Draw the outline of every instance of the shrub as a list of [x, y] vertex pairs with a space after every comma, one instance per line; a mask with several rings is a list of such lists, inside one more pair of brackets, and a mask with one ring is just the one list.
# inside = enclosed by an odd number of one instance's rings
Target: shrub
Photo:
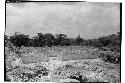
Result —
[[99, 52], [101, 56], [101, 59], [107, 62], [116, 63], [114, 64], [118, 63], [116, 64], [120, 63], [121, 59], [120, 53], [109, 51], [102, 51], [100, 52]]
[[81, 82], [79, 83], [83, 82], [87, 82], [88, 80], [85, 76], [84, 79], [82, 75], [78, 75], [78, 76], [73, 75], [69, 77], [72, 79], [75, 79], [79, 81]]

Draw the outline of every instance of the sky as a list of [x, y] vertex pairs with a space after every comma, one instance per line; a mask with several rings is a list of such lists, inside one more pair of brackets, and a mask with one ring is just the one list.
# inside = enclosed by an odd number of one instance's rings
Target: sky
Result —
[[80, 34], [81, 37], [85, 39], [89, 39], [96, 38], [102, 36], [117, 33], [119, 30], [120, 32], [120, 7], [119, 9], [120, 4], [119, 3], [103, 2], [27, 2], [25, 3], [6, 3], [6, 27], [5, 34], [10, 36], [11, 35], [16, 32], [21, 32], [21, 33], [30, 35], [30, 37], [36, 36], [38, 32], [44, 33], [61, 34], [65, 34], [69, 37], [75, 38]]

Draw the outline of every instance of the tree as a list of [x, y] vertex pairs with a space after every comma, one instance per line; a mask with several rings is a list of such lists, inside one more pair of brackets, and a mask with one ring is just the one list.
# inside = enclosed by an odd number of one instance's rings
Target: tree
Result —
[[31, 38], [30, 39], [28, 44], [29, 46], [38, 47], [39, 45], [39, 43], [37, 43], [38, 38], [36, 36]]
[[25, 35], [21, 33], [17, 32], [15, 32], [14, 35], [10, 36], [10, 38], [9, 39], [12, 44], [18, 47], [21, 47], [23, 45], [24, 46], [28, 46], [29, 39], [30, 41], [29, 35]]
[[64, 34], [56, 34], [55, 39], [56, 37], [55, 44], [56, 45], [63, 45], [64, 40], [66, 40], [67, 36]]
[[46, 45], [50, 47], [50, 46], [54, 45], [55, 39], [55, 37], [50, 33], [48, 33], [44, 35], [44, 40]]
[[4, 44], [6, 47], [9, 40], [9, 37], [6, 35], [4, 35]]
[[99, 42], [101, 42], [103, 46], [108, 46], [110, 44], [110, 40], [106, 37], [101, 37], [100, 39], [99, 37]]
[[83, 42], [83, 38], [82, 38], [79, 36], [77, 36], [77, 38], [75, 40], [76, 45], [80, 46]]
[[37, 33], [38, 36], [36, 36], [36, 41], [38, 45], [38, 46], [42, 47], [45, 46], [44, 35], [43, 33]]

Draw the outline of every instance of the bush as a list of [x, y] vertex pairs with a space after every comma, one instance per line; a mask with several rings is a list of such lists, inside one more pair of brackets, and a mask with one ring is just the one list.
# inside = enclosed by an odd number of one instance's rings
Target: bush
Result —
[[83, 82], [87, 82], [88, 80], [85, 76], [83, 79], [82, 75], [78, 75], [78, 76], [73, 75], [69, 77], [72, 79], [76, 79], [77, 80], [81, 82], [79, 83]]
[[99, 54], [101, 55], [101, 59], [107, 62], [116, 63], [114, 64], [119, 64], [121, 62], [121, 58], [120, 53], [116, 52], [108, 51], [100, 51]]
[[36, 78], [38, 78], [36, 77], [41, 78], [41, 76], [47, 76], [48, 75], [48, 71], [45, 67], [41, 66], [37, 66], [39, 65], [30, 67], [25, 66], [27, 67], [23, 66], [20, 66], [16, 68], [13, 69], [7, 73], [7, 78], [8, 76], [12, 76], [13, 77], [9, 80], [13, 81], [12, 80], [19, 82], [17, 81], [27, 82], [31, 80], [31, 79], [35, 81]]

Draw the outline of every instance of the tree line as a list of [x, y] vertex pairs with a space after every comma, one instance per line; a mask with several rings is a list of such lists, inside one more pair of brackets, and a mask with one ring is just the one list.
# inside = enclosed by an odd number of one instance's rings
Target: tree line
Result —
[[[120, 43], [121, 37], [120, 32], [117, 32], [117, 34], [112, 34], [108, 36], [105, 36], [93, 39], [84, 39], [79, 36], [78, 36], [75, 38], [68, 38], [67, 35], [63, 34], [58, 34], [54, 35], [50, 33], [44, 33], [46, 34], [41, 33], [37, 33], [37, 35], [31, 38], [30, 39], [29, 35], [24, 34], [17, 32], [16, 31], [13, 35], [9, 36], [5, 35], [4, 37], [5, 43], [5, 47], [7, 44], [7, 42], [11, 42], [14, 46], [19, 47], [23, 46], [30, 47], [42, 47], [49, 46], [47, 47], [58, 46], [91, 46], [101, 48], [105, 50], [109, 49], [107, 50], [118, 51], [119, 53], [120, 49], [121, 41]], [[105, 48], [107, 49], [104, 49]]]

